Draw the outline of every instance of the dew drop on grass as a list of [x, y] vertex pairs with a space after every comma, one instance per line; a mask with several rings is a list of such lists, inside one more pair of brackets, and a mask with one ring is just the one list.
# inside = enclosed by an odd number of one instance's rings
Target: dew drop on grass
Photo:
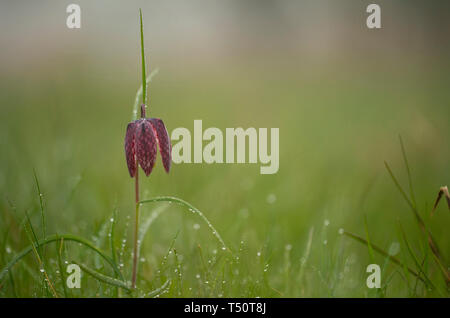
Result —
[[239, 212], [243, 218], [247, 218], [249, 214], [249, 212], [247, 208], [241, 208]]
[[330, 221], [327, 219], [325, 219], [324, 222], [324, 226], [329, 226], [330, 225]]
[[344, 229], [342, 228], [341, 227], [338, 231], [339, 234], [342, 235], [344, 234]]
[[6, 251], [9, 255], [11, 253], [11, 249], [8, 245], [8, 247], [6, 247]]
[[193, 225], [193, 229], [195, 230], [199, 230], [200, 229], [200, 225], [196, 223]]
[[400, 244], [397, 242], [393, 242], [390, 246], [388, 252], [389, 255], [391, 256], [395, 256], [400, 250]]
[[267, 203], [272, 204], [274, 204], [276, 202], [276, 198], [277, 199], [275, 194], [274, 193], [270, 193], [267, 197], [266, 199]]
[[40, 270], [41, 273], [44, 273], [45, 271], [42, 267]]
[[257, 252], [257, 256], [260, 257], [261, 256], [261, 252]]
[[323, 243], [325, 245], [327, 245], [327, 240], [324, 240]]
[[200, 274], [197, 274], [196, 277], [198, 279], [200, 279]]

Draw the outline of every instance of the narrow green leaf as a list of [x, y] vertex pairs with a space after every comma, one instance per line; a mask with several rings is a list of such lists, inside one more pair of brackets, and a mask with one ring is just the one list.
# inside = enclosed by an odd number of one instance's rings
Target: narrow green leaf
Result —
[[[94, 244], [87, 240], [83, 238], [74, 235], [68, 234], [63, 235], [53, 235], [41, 240], [38, 242], [40, 246], [48, 244], [54, 242], [58, 242], [62, 238], [67, 241], [72, 241], [77, 242], [87, 247], [102, 256], [102, 257], [112, 268], [117, 275], [122, 279], [123, 279], [122, 275], [118, 268], [115, 265], [111, 258], [108, 257], [104, 252], [97, 248]], [[0, 272], [0, 282], [11, 268], [19, 261], [24, 257], [30, 253], [34, 247], [34, 245], [30, 245], [17, 254], [13, 258]]]
[[429, 278], [427, 276], [416, 256], [411, 247], [408, 241], [405, 233], [401, 225], [401, 223], [398, 223], [399, 229], [404, 241], [408, 251], [416, 266], [419, 269], [419, 273], [418, 274], [422, 273], [424, 278], [425, 278], [426, 284], [431, 286], [431, 287], [435, 288], [433, 284]]
[[369, 256], [372, 263], [374, 263], [374, 255], [372, 247], [370, 241], [369, 233], [368, 231], [367, 218], [365, 214], [364, 217], [364, 224], [366, 236], [368, 249], [369, 253]]
[[45, 216], [43, 199], [43, 195], [41, 191], [40, 186], [37, 175], [35, 170], [33, 170], [34, 176], [35, 181], [39, 198], [40, 207], [41, 217], [42, 231], [43, 237], [46, 237], [46, 225]]
[[102, 282], [110, 285], [124, 289], [127, 291], [131, 291], [131, 289], [126, 283], [122, 281], [106, 275], [100, 273], [80, 263], [73, 262], [79, 265], [83, 271], [84, 271], [93, 277]]
[[140, 17], [140, 31], [141, 47], [142, 67], [142, 85], [143, 89], [142, 102], [145, 106], [146, 104], [147, 93], [146, 74], [145, 56], [144, 43], [143, 22], [142, 14], [142, 10], [140, 9], [139, 9]]
[[212, 232], [214, 236], [218, 239], [221, 244], [223, 249], [228, 251], [231, 252], [231, 251], [226, 245], [221, 237], [217, 231], [214, 227], [204, 215], [201, 211], [196, 208], [189, 203], [181, 199], [176, 197], [166, 196], [160, 196], [162, 197], [157, 197], [150, 199], [140, 201], [139, 204], [142, 204], [154, 202], [170, 202], [178, 204], [187, 208], [191, 212], [198, 215], [205, 222]]
[[167, 279], [162, 286], [150, 292], [146, 295], [146, 297], [151, 298], [157, 296], [166, 289], [169, 284], [171, 281], [168, 279]]
[[406, 168], [408, 177], [408, 181], [409, 185], [411, 200], [414, 207], [417, 208], [417, 206], [414, 193], [413, 188], [411, 173], [407, 157], [403, 141], [401, 135], [399, 135], [399, 139], [401, 147], [402, 153], [403, 158], [405, 163]]
[[[391, 255], [390, 255], [382, 249], [377, 246], [372, 244], [372, 246], [373, 250], [384, 256], [389, 258], [391, 262], [392, 262], [400, 266], [405, 266], [409, 272], [415, 276], [423, 282], [425, 282], [423, 278], [415, 271], [403, 263], [397, 258]], [[345, 230], [343, 234], [365, 245], [369, 244], [366, 240], [359, 236], [346, 231]]]

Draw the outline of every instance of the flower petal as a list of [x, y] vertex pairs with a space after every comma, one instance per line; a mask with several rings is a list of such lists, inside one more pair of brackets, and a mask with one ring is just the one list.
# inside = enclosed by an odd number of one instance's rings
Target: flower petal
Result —
[[136, 152], [137, 160], [147, 176], [151, 173], [155, 163], [157, 152], [157, 147], [156, 145], [157, 141], [151, 123], [144, 119], [138, 121], [136, 132]]
[[134, 177], [136, 172], [136, 167], [135, 138], [136, 122], [132, 122], [128, 124], [126, 132], [125, 141], [124, 143], [126, 159], [129, 172], [131, 177]]
[[171, 165], [171, 142], [168, 133], [164, 124], [162, 120], [158, 118], [150, 118], [149, 120], [153, 126], [156, 137], [157, 138], [162, 159], [164, 168], [165, 168], [166, 172], [169, 172]]

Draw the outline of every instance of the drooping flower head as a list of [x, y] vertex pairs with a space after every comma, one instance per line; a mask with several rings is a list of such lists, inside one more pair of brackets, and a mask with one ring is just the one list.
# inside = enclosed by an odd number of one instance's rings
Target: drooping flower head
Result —
[[136, 171], [139, 165], [141, 166], [147, 176], [150, 174], [155, 164], [157, 155], [157, 143], [159, 146], [159, 150], [161, 154], [163, 165], [166, 172], [169, 172], [171, 164], [171, 142], [168, 133], [162, 120], [158, 118], [145, 118], [145, 105], [141, 105], [141, 119], [136, 120], [128, 124], [125, 139], [125, 152], [128, 169], [131, 177], [136, 176]]

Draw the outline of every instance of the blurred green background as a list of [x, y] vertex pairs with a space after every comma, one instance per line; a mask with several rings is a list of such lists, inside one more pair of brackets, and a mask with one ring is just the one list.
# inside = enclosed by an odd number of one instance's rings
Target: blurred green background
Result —
[[[450, 215], [443, 201], [432, 218], [430, 212], [440, 186], [449, 184], [450, 65], [449, 60], [450, 11], [448, 3], [436, 1], [377, 1], [382, 10], [382, 30], [370, 30], [365, 26], [367, 1], [127, 1], [76, 1], [81, 7], [81, 29], [71, 30], [65, 25], [68, 1], [0, 2], [0, 216], [1, 267], [29, 243], [22, 224], [26, 210], [41, 237], [39, 198], [32, 171], [36, 170], [45, 204], [47, 233], [73, 233], [97, 242], [106, 251], [105, 232], [114, 209], [118, 211], [117, 246], [127, 239], [122, 255], [123, 273], [129, 277], [134, 210], [134, 183], [127, 171], [123, 147], [126, 125], [130, 120], [135, 94], [141, 80], [138, 8], [143, 10], [147, 62], [150, 69], [160, 68], [149, 87], [149, 116], [162, 118], [170, 132], [177, 127], [187, 127], [193, 134], [193, 120], [202, 118], [204, 127], [280, 127], [280, 169], [276, 175], [259, 175], [259, 165], [195, 164], [174, 164], [169, 175], [164, 172], [159, 158], [151, 177], [141, 179], [142, 199], [162, 195], [179, 196], [201, 210], [216, 228], [233, 252], [233, 257], [223, 252], [204, 222], [181, 208], [172, 205], [154, 221], [142, 245], [139, 285], [146, 290], [156, 289], [167, 277], [172, 283], [162, 296], [245, 297], [375, 297], [449, 296], [446, 286], [412, 214], [383, 165], [387, 161], [404, 188], [408, 190], [407, 176], [398, 137], [402, 135], [408, 157], [418, 210], [432, 232], [446, 261], [450, 259], [449, 225]], [[366, 288], [366, 266], [371, 263], [367, 247], [337, 233], [341, 228], [366, 238], [363, 220], [366, 216], [371, 242], [386, 250], [398, 242], [400, 247], [397, 257], [412, 267], [416, 266], [397, 230], [400, 221], [416, 256], [424, 265], [436, 288], [428, 288], [378, 254], [374, 261], [382, 267], [382, 293]], [[0, 296], [39, 297], [47, 295], [40, 281], [38, 265], [31, 255], [15, 266], [0, 288]], [[72, 292], [75, 297], [112, 296], [108, 289], [87, 275], [83, 275], [83, 288]], [[109, 269], [93, 261], [94, 256], [71, 242], [65, 259], [83, 262], [108, 274]], [[48, 270], [60, 294], [62, 286], [55, 264], [54, 248], [48, 247]], [[161, 264], [176, 234], [175, 246], [178, 260], [169, 255], [166, 266]], [[143, 207], [143, 220], [163, 203]], [[174, 269], [183, 271], [181, 279]]]

